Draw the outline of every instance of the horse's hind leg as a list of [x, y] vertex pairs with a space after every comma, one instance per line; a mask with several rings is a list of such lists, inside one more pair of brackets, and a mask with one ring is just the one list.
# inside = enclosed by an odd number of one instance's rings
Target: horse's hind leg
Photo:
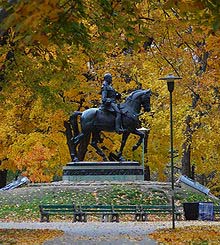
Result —
[[76, 136], [77, 137], [71, 139], [72, 146], [71, 149], [71, 158], [73, 162], [78, 162], [79, 160], [77, 154], [77, 145], [79, 144], [81, 140], [84, 136], [83, 132], [82, 134], [81, 132], [80, 134]]
[[103, 159], [103, 161], [108, 161], [108, 159], [102, 150], [98, 147], [97, 143], [98, 143], [100, 139], [99, 132], [94, 132], [92, 133], [92, 137], [91, 146], [93, 146], [96, 150], [97, 154], [101, 156]]

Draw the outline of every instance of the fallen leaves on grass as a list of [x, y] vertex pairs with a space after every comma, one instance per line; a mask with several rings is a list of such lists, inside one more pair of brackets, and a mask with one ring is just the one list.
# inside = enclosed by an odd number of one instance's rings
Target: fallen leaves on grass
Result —
[[220, 226], [190, 226], [188, 227], [172, 229], [161, 229], [155, 232], [150, 234], [149, 237], [159, 242], [160, 243], [168, 245], [171, 244], [179, 245], [186, 244], [220, 244]]
[[51, 230], [47, 229], [43, 230], [37, 230], [19, 229], [0, 229], [0, 244], [9, 245], [19, 244], [26, 245], [40, 245], [44, 242], [51, 239], [62, 236], [64, 232], [63, 231], [55, 230]]

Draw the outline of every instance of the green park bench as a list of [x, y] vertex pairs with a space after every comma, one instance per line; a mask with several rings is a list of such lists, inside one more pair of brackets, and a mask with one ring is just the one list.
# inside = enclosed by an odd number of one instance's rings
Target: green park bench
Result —
[[[73, 217], [73, 222], [87, 222], [88, 218], [88, 215], [101, 215], [101, 222], [119, 222], [119, 215], [134, 215], [134, 221], [147, 221], [147, 216], [150, 214], [157, 214], [155, 215], [164, 214], [172, 214], [172, 205], [84, 205], [64, 204], [43, 204], [39, 205], [41, 217], [40, 222], [49, 222], [49, 215], [68, 215]], [[179, 211], [175, 210], [175, 215], [177, 219], [180, 218], [182, 213]]]
[[[140, 205], [141, 216], [141, 220], [143, 221], [147, 221], [148, 217], [146, 217], [150, 214], [154, 214], [156, 215], [163, 214], [172, 214], [172, 205]], [[174, 216], [175, 214], [175, 219], [180, 220], [182, 215], [182, 212], [180, 210], [179, 211], [175, 205]]]
[[41, 204], [43, 205], [39, 205], [41, 217], [40, 220], [40, 222], [49, 222], [49, 216], [52, 215], [71, 215], [73, 218], [74, 220], [74, 213], [76, 212], [75, 205], [73, 204]]

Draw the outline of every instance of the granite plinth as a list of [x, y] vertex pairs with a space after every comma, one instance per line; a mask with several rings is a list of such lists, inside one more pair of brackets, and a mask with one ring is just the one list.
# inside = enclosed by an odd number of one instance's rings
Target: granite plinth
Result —
[[137, 162], [129, 161], [124, 161], [122, 162], [71, 162], [66, 165], [63, 169], [63, 180], [74, 181], [127, 181], [144, 180], [144, 168]]

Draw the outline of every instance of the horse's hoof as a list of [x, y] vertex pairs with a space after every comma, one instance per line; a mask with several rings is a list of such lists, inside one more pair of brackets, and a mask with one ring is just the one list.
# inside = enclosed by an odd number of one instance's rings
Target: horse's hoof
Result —
[[73, 156], [72, 158], [72, 162], [79, 162], [79, 159], [78, 158]]
[[122, 156], [120, 157], [119, 158], [120, 163], [121, 162], [126, 161], [126, 159]]

